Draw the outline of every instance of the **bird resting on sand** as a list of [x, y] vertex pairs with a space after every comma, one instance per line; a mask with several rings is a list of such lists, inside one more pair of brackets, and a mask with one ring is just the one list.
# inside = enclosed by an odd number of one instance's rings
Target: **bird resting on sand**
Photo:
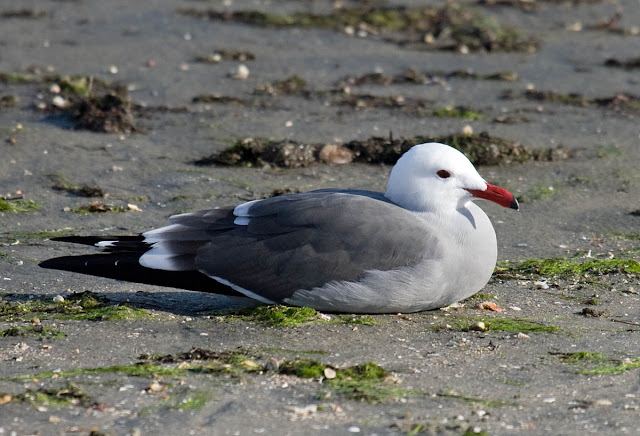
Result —
[[482, 198], [517, 211], [519, 203], [510, 192], [486, 182], [462, 153], [450, 146], [438, 143], [425, 143], [413, 147], [400, 158], [392, 169], [385, 193], [360, 190], [326, 189], [251, 201], [234, 207], [200, 211], [172, 216], [167, 226], [131, 236], [78, 236], [60, 237], [53, 240], [98, 246], [104, 252], [100, 254], [58, 257], [42, 262], [39, 266], [129, 281], [230, 295], [242, 295], [266, 304], [274, 303], [311, 307], [321, 311], [355, 313], [405, 313], [440, 308], [475, 294], [487, 283], [494, 269], [497, 257], [496, 235], [488, 216], [473, 201]]

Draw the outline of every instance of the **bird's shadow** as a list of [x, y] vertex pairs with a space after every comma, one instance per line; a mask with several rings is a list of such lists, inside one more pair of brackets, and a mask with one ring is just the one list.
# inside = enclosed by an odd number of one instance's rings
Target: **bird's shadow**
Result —
[[[180, 316], [191, 316], [195, 317], [213, 314], [227, 314], [257, 307], [263, 304], [247, 297], [226, 296], [201, 292], [185, 291], [177, 289], [173, 291], [149, 291], [143, 290], [133, 291], [95, 291], [87, 289], [83, 292], [90, 291], [95, 294], [106, 299], [105, 303], [107, 306], [125, 304], [130, 307], [165, 312]], [[45, 303], [45, 307], [53, 302], [52, 294], [16, 292], [11, 292], [2, 295], [3, 303], [13, 302]], [[61, 294], [66, 299], [82, 292]], [[40, 311], [41, 305], [34, 306], [34, 312]]]

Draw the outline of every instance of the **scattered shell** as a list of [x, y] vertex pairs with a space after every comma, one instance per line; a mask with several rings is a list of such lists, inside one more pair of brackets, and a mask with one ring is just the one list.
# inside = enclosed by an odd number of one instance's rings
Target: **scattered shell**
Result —
[[612, 405], [612, 402], [610, 400], [606, 399], [596, 399], [593, 404], [596, 406], [608, 406]]
[[554, 403], [556, 400], [556, 398], [552, 397], [547, 398], [543, 399], [543, 402], [546, 403]]
[[471, 136], [473, 133], [473, 128], [469, 125], [465, 125], [462, 130], [462, 132], [464, 135]]
[[53, 415], [50, 415], [48, 419], [49, 423], [53, 423], [56, 424], [61, 422], [61, 418], [57, 416]]
[[475, 330], [479, 331], [483, 331], [487, 330], [487, 327], [485, 323], [481, 321], [478, 321], [473, 328]]
[[163, 385], [159, 382], [158, 381], [155, 381], [151, 382], [148, 388], [149, 391], [154, 392], [162, 392], [166, 390], [167, 390], [167, 386]]
[[119, 71], [117, 66], [113, 65], [112, 65], [108, 67], [108, 72], [113, 75], [118, 74]]
[[241, 80], [247, 80], [250, 74], [249, 68], [245, 65], [244, 64], [240, 64], [237, 68], [236, 73], [232, 77]]
[[240, 365], [245, 369], [251, 371], [255, 371], [260, 369], [260, 365], [259, 365], [254, 361], [250, 359], [249, 359], [242, 361]]
[[297, 415], [303, 416], [307, 416], [314, 413], [318, 411], [318, 406], [315, 404], [312, 404], [302, 407], [293, 406], [288, 408], [290, 411]]
[[61, 303], [65, 301], [64, 297], [60, 295], [56, 295], [53, 299], [54, 302], [57, 303]]
[[530, 337], [529, 335], [522, 333], [518, 333], [516, 336], [516, 338], [521, 339], [529, 339]]
[[535, 281], [534, 284], [534, 288], [537, 289], [549, 289], [549, 285], [545, 282], [547, 281]]
[[330, 144], [322, 147], [318, 155], [319, 159], [325, 163], [332, 164], [343, 164], [350, 163], [354, 157], [354, 153], [347, 148], [339, 145], [334, 145]]
[[324, 377], [327, 379], [333, 379], [335, 378], [337, 374], [335, 370], [329, 367], [326, 367], [324, 370]]
[[51, 93], [58, 94], [61, 92], [61, 86], [56, 83], [55, 83], [50, 86], [49, 90]]
[[141, 212], [142, 210], [135, 204], [129, 203], [128, 205], [127, 203], [127, 208], [131, 211]]
[[8, 394], [4, 394], [3, 396], [0, 396], [0, 405], [3, 405], [8, 403], [12, 401], [12, 396]]
[[583, 30], [583, 25], [581, 22], [577, 21], [575, 22], [570, 24], [566, 26], [566, 29], [570, 31], [579, 32]]
[[276, 359], [272, 357], [267, 360], [267, 362], [264, 368], [268, 371], [277, 371], [279, 370], [280, 362]]
[[353, 433], [359, 433], [361, 431], [359, 427], [355, 426], [352, 426], [348, 428], [348, 432]]
[[477, 307], [478, 309], [495, 311], [496, 312], [505, 312], [505, 309], [490, 301], [486, 301], [478, 304]]
[[509, 309], [516, 311], [521, 311], [522, 309], [520, 307], [514, 306], [509, 306]]
[[57, 95], [52, 98], [51, 102], [53, 106], [60, 108], [64, 108], [68, 106], [68, 101], [61, 96]]

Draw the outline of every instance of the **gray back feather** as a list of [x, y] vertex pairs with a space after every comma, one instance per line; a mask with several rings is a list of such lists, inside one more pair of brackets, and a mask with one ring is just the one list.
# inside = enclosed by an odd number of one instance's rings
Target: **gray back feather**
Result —
[[367, 270], [387, 271], [416, 264], [428, 253], [433, 259], [440, 256], [437, 238], [415, 214], [395, 205], [379, 193], [364, 191], [347, 191], [325, 190], [276, 197], [258, 202], [249, 208], [248, 214], [251, 218], [248, 226], [232, 225], [232, 218], [227, 211], [210, 211], [175, 217], [172, 223], [188, 226], [208, 237], [209, 241], [197, 251], [195, 262], [196, 268], [209, 276], [221, 278], [273, 301], [281, 301], [297, 290], [319, 287], [331, 281], [355, 281]]

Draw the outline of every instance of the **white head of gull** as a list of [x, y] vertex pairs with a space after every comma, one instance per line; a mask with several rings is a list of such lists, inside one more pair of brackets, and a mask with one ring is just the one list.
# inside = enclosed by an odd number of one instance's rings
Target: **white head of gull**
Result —
[[392, 169], [386, 193], [357, 190], [322, 190], [251, 201], [229, 209], [205, 210], [171, 217], [169, 225], [137, 236], [91, 237], [64, 237], [57, 240], [97, 245], [109, 253], [100, 255], [62, 257], [43, 262], [41, 266], [146, 283], [227, 294], [236, 292], [264, 303], [277, 303], [312, 307], [323, 311], [357, 313], [389, 313], [421, 311], [446, 306], [476, 293], [487, 283], [494, 269], [497, 256], [496, 236], [489, 218], [472, 200], [487, 199], [505, 207], [518, 209], [518, 203], [508, 191], [487, 183], [462, 153], [444, 144], [428, 143], [414, 146], [401, 157]]

